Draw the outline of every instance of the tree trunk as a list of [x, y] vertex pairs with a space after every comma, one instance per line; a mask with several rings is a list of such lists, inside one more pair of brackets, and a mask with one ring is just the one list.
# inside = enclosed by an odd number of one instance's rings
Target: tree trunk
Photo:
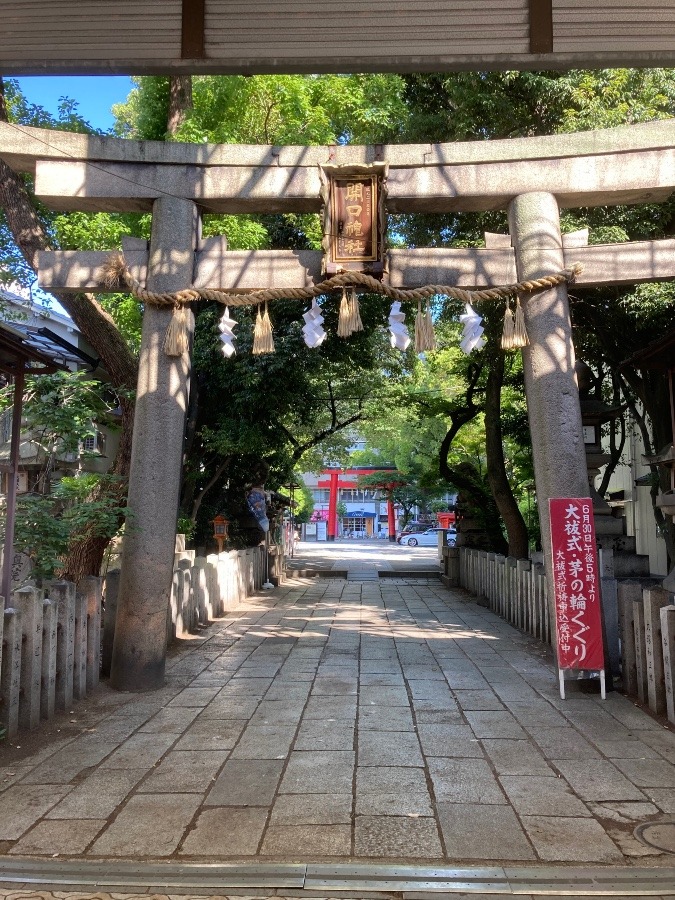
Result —
[[529, 554], [529, 545], [527, 527], [513, 494], [508, 478], [505, 465], [501, 419], [501, 392], [504, 375], [504, 355], [500, 348], [495, 348], [487, 378], [485, 400], [485, 420], [487, 476], [492, 494], [507, 531], [508, 539], [508, 555], [517, 558], [527, 558]]
[[185, 120], [188, 110], [193, 108], [192, 83], [191, 75], [172, 75], [169, 79], [169, 104], [167, 116], [167, 135], [174, 136]]
[[480, 522], [485, 538], [481, 544], [484, 548], [504, 555], [508, 554], [508, 545], [502, 533], [500, 516], [494, 498], [479, 474], [468, 461], [452, 468], [448, 463], [448, 455], [453, 439], [457, 432], [453, 426], [446, 435], [441, 445], [439, 457], [439, 468], [441, 476], [458, 490], [468, 500], [472, 517]]

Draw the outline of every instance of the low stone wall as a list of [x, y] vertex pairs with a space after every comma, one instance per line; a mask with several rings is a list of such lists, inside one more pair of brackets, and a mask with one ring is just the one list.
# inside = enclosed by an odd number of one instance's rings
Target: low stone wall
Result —
[[82, 699], [98, 685], [101, 659], [100, 654], [102, 578], [84, 578], [77, 588], [72, 582], [53, 582], [46, 588], [25, 587], [13, 592], [10, 605], [5, 608], [0, 597], [0, 721], [10, 738], [21, 728], [34, 729], [42, 722], [53, 717], [57, 711], [68, 709], [74, 700]]
[[[261, 588], [266, 579], [264, 546], [197, 557], [194, 550], [185, 550], [180, 534], [177, 539], [170, 605], [167, 618], [167, 642], [194, 632], [240, 604], [250, 595]], [[119, 569], [107, 573], [105, 584], [105, 610], [102, 643], [103, 648], [102, 675], [109, 675], [114, 641], [114, 627], [119, 586]]]
[[[674, 596], [657, 585], [657, 579], [615, 579], [612, 551], [600, 551], [600, 569], [608, 672], [621, 679], [624, 692], [646, 705], [656, 714], [667, 715], [669, 721], [675, 723], [675, 611]], [[548, 587], [542, 563], [472, 549], [443, 547], [443, 581], [449, 587], [461, 586], [477, 596], [478, 600], [516, 627], [549, 644], [553, 642], [555, 625], [552, 621], [548, 600]]]

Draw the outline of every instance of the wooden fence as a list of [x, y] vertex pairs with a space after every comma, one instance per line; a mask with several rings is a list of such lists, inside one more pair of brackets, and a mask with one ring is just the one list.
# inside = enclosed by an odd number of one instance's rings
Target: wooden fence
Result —
[[53, 582], [45, 589], [23, 587], [13, 593], [9, 607], [0, 599], [2, 617], [0, 623], [0, 721], [10, 738], [21, 728], [34, 729], [44, 720], [52, 718], [56, 711], [68, 709], [74, 700], [83, 699], [99, 682], [100, 662], [101, 607], [102, 579], [92, 577], [83, 579], [78, 588], [71, 582]]
[[[673, 594], [663, 590], [654, 578], [617, 579], [613, 577], [613, 555], [611, 551], [600, 551], [600, 571], [608, 671], [621, 679], [623, 691], [675, 724], [675, 606]], [[542, 563], [467, 548], [443, 548], [446, 586], [461, 586], [477, 596], [492, 610], [516, 627], [549, 644], [554, 640], [554, 630], [548, 598], [548, 587]]]
[[[102, 604], [104, 578], [85, 578], [78, 587], [69, 582], [51, 582], [47, 588], [24, 587], [13, 593], [10, 606], [4, 608], [0, 599], [0, 723], [10, 738], [21, 728], [34, 729], [60, 711], [68, 709], [74, 700], [82, 699], [97, 686], [100, 676], [110, 673], [119, 582], [119, 569], [108, 573], [105, 579], [105, 610]], [[196, 558], [194, 551], [185, 551], [178, 535], [169, 612], [167, 619], [167, 641], [193, 632], [237, 605], [262, 586], [267, 574], [264, 546]]]

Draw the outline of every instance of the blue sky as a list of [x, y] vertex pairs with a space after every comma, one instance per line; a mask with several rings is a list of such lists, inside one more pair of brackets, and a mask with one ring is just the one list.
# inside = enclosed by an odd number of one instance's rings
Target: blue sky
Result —
[[78, 102], [78, 112], [95, 127], [107, 131], [113, 126], [113, 118], [110, 111], [113, 104], [124, 101], [133, 86], [130, 78], [125, 76], [33, 76], [18, 78], [21, 89], [29, 102], [43, 106], [51, 113], [57, 114], [59, 99], [65, 96]]

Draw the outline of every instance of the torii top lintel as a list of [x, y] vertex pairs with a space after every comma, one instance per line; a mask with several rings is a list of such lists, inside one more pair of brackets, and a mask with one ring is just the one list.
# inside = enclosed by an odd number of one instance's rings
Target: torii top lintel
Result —
[[[0, 124], [0, 157], [19, 171], [35, 171], [36, 196], [54, 209], [93, 211], [150, 211], [157, 199], [169, 195], [193, 200], [202, 210], [229, 213], [318, 212], [322, 204], [320, 165], [357, 165], [378, 160], [387, 165], [387, 209], [392, 212], [441, 212], [504, 209], [519, 194], [541, 191], [555, 195], [561, 208], [665, 201], [675, 190], [675, 119], [591, 132], [511, 140], [416, 145], [279, 147], [143, 142]], [[321, 271], [321, 254], [308, 251], [229, 252], [221, 238], [209, 238], [197, 246], [194, 286], [244, 291], [272, 286], [307, 286]], [[394, 287], [431, 283], [476, 287], [515, 281], [512, 249], [494, 246], [483, 250], [403, 250], [390, 252], [388, 279]], [[569, 249], [564, 259], [585, 265], [578, 286], [673, 279], [673, 240]], [[41, 254], [40, 283], [49, 290], [99, 289], [103, 254], [58, 252]], [[141, 281], [147, 264], [147, 247], [132, 244], [124, 248], [129, 266]]]
[[580, 67], [672, 66], [675, 62], [675, 0], [646, 4], [631, 0], [441, 0], [412, 4], [407, 0], [331, 0], [331, 4], [317, 4], [311, 0], [251, 0], [247, 3], [228, 0], [143, 0], [123, 4], [109, 0], [0, 0], [0, 71], [8, 75], [68, 73], [75, 74], [259, 73], [392, 71], [403, 72], [504, 69], [566, 69]]

